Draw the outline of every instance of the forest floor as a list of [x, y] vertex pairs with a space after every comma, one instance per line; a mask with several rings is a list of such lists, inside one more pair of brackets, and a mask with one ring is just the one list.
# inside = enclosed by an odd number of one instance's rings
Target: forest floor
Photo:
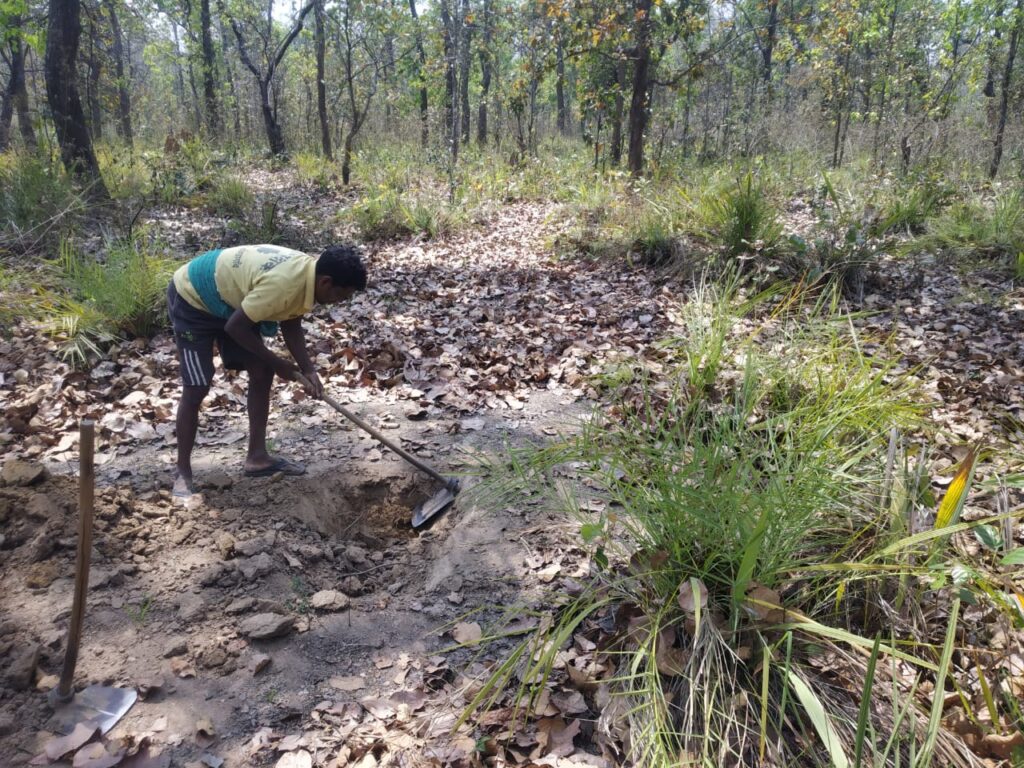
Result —
[[[0, 496], [0, 765], [24, 765], [54, 745], [44, 693], [59, 673], [71, 600], [75, 542], [77, 423], [83, 415], [97, 419], [97, 520], [87, 618], [76, 680], [137, 687], [141, 700], [106, 738], [110, 751], [126, 751], [115, 764], [145, 766], [471, 765], [498, 752], [508, 764], [612, 766], [617, 753], [616, 736], [599, 728], [601, 711], [592, 691], [567, 672], [510, 740], [500, 738], [513, 714], [504, 709], [455, 727], [488, 667], [514, 639], [473, 647], [504, 605], [551, 610], [551, 594], [572, 594], [591, 569], [577, 526], [561, 509], [469, 490], [428, 531], [412, 531], [409, 510], [435, 488], [431, 482], [293, 385], [279, 385], [269, 427], [274, 450], [308, 463], [305, 477], [242, 478], [246, 426], [244, 376], [219, 375], [203, 413], [195, 464], [203, 501], [187, 509], [172, 505], [173, 413], [179, 388], [173, 342], [168, 336], [120, 346], [89, 372], [71, 370], [35, 329], [24, 327], [0, 344], [0, 448], [4, 451]], [[618, 361], [645, 354], [651, 343], [682, 332], [678, 311], [688, 285], [642, 268], [597, 261], [556, 259], [548, 246], [558, 234], [554, 206], [522, 203], [497, 209], [490, 221], [442, 239], [370, 245], [371, 289], [350, 304], [316, 311], [306, 330], [328, 390], [444, 473], [463, 474], [469, 487], [509, 448], [548, 440], [573, 429], [601, 400], [590, 378]], [[937, 493], [970, 444], [982, 439], [993, 451], [981, 475], [1021, 470], [1019, 442], [1024, 432], [1024, 293], [999, 272], [956, 273], [937, 261], [884, 259], [870, 279], [857, 323], [866, 349], [899, 356], [898, 371], [916, 371], [935, 426]], [[339, 200], [298, 188], [288, 171], [251, 180], [286, 195], [284, 218], [311, 251], [346, 233], [333, 227]], [[223, 222], [190, 209], [166, 208], [150, 217], [186, 258], [217, 243]], [[1024, 691], [1024, 633], [979, 627], [979, 639], [1000, 644]], [[979, 493], [970, 500], [967, 516], [992, 508], [994, 495]], [[580, 637], [567, 661], [581, 666], [593, 649]]]

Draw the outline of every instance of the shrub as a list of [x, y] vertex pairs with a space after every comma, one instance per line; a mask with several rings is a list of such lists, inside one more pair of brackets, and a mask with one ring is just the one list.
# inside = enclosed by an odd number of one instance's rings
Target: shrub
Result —
[[338, 175], [333, 164], [323, 156], [305, 152], [295, 154], [295, 166], [298, 179], [303, 183], [309, 184], [322, 191], [330, 188], [338, 179]]
[[236, 176], [228, 175], [220, 175], [213, 183], [212, 187], [207, 194], [207, 206], [212, 213], [229, 217], [240, 217], [245, 216], [253, 205], [255, 199], [252, 192], [244, 181]]
[[[889, 367], [862, 356], [829, 295], [809, 309], [799, 293], [777, 300], [771, 321], [749, 332], [755, 301], [704, 287], [685, 309], [686, 335], [664, 345], [655, 359], [635, 360], [631, 376], [618, 376], [611, 407], [586, 423], [580, 435], [553, 446], [513, 454], [518, 492], [529, 486], [565, 499], [567, 470], [576, 469], [579, 489], [597, 489], [603, 513], [597, 518], [572, 504], [581, 523], [580, 542], [590, 550], [593, 578], [538, 617], [539, 628], [497, 665], [470, 708], [500, 704], [522, 714], [533, 710], [557, 666], [568, 667], [582, 643], [599, 649], [586, 667], [574, 667], [569, 677], [597, 694], [604, 733], [628, 731], [631, 764], [653, 766], [700, 765], [855, 765], [974, 765], [964, 744], [941, 728], [942, 696], [928, 708], [914, 695], [925, 679], [940, 691], [956, 637], [959, 597], [929, 591], [927, 602], [944, 606], [933, 623], [894, 630], [891, 606], [918, 600], [960, 565], [942, 556], [955, 514], [928, 536], [910, 536], [906, 520], [925, 503], [909, 451], [902, 457], [889, 430], [918, 424], [913, 388]], [[1000, 578], [971, 575], [957, 584], [982, 601]], [[967, 488], [956, 483], [956, 502], [961, 505]], [[489, 635], [504, 637], [500, 622]], [[743, 320], [744, 336], [732, 331]]]
[[430, 239], [440, 236], [456, 229], [462, 221], [461, 217], [445, 204], [424, 196], [403, 195], [394, 191], [386, 192], [355, 205], [351, 210], [351, 215], [362, 238], [366, 240], [385, 240], [417, 235]]
[[770, 252], [782, 234], [777, 211], [770, 199], [766, 185], [749, 171], [733, 186], [703, 194], [700, 205], [710, 241], [721, 245], [727, 257], [733, 258], [750, 253]]
[[80, 252], [69, 238], [61, 243], [59, 258], [53, 266], [62, 290], [44, 292], [45, 326], [49, 333], [62, 341], [62, 354], [77, 363], [82, 363], [99, 353], [104, 345], [118, 339], [148, 336], [165, 325], [164, 294], [176, 263], [165, 256], [162, 249], [137, 238], [130, 241], [116, 241], [108, 244], [104, 258], [97, 259]]
[[880, 236], [893, 231], [904, 231], [909, 234], [919, 234], [923, 232], [928, 221], [939, 214], [954, 196], [952, 190], [942, 178], [927, 176], [907, 183], [898, 185], [880, 213], [878, 222], [873, 226], [873, 234]]
[[112, 198], [116, 200], [130, 200], [144, 198], [153, 191], [152, 184], [153, 180], [151, 169], [133, 153], [129, 153], [110, 147], [99, 147], [97, 151], [97, 157], [106, 186]]
[[52, 162], [40, 154], [21, 152], [0, 153], [0, 250], [7, 249], [28, 250], [57, 242], [70, 225], [74, 217], [84, 211], [86, 206], [84, 198], [75, 192], [69, 179], [57, 162]]

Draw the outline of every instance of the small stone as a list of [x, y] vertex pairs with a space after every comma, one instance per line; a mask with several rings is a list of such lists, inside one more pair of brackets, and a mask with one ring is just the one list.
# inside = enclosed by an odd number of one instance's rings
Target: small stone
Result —
[[243, 597], [233, 601], [226, 607], [225, 612], [230, 615], [235, 615], [247, 612], [254, 606], [256, 602], [254, 598], [250, 597]]
[[249, 666], [253, 676], [256, 676], [260, 674], [268, 668], [272, 662], [272, 658], [268, 654], [260, 653], [255, 653], [250, 661]]
[[209, 669], [223, 666], [228, 660], [228, 655], [226, 651], [219, 646], [215, 646], [205, 648], [198, 654], [198, 661], [201, 666]]
[[464, 598], [462, 593], [458, 592], [451, 592], [446, 596], [449, 602], [455, 605], [459, 605], [463, 602]]
[[16, 382], [20, 384], [25, 384], [29, 379], [29, 374], [27, 370], [23, 369], [18, 369], [13, 373], [13, 377]]
[[228, 473], [221, 469], [215, 469], [206, 476], [205, 480], [206, 484], [211, 487], [218, 490], [226, 490], [233, 486], [234, 480]]
[[367, 563], [367, 554], [365, 550], [357, 546], [353, 545], [346, 548], [344, 555], [350, 562], [356, 565], [363, 565]]
[[348, 576], [342, 580], [340, 586], [345, 593], [351, 595], [358, 595], [362, 593], [363, 589], [362, 583], [356, 576]]
[[55, 561], [49, 559], [49, 561], [33, 564], [26, 569], [25, 584], [30, 589], [41, 589], [49, 587], [59, 576], [59, 567]]
[[4, 485], [25, 487], [33, 485], [43, 481], [50, 475], [44, 466], [16, 459], [11, 459], [4, 463], [0, 473], [0, 478]]
[[290, 633], [294, 626], [294, 621], [293, 617], [270, 613], [261, 613], [243, 620], [239, 626], [239, 631], [244, 635], [252, 639], [270, 639], [284, 636]]
[[225, 532], [219, 532], [215, 538], [215, 542], [223, 560], [227, 560], [231, 558], [235, 550], [236, 541], [232, 535]]
[[188, 651], [188, 640], [183, 636], [179, 636], [170, 639], [165, 647], [163, 654], [163, 658], [169, 658], [186, 654]]
[[273, 561], [270, 555], [265, 552], [262, 552], [255, 556], [238, 560], [237, 567], [246, 580], [251, 580], [270, 573], [274, 568]]
[[27, 554], [29, 562], [36, 563], [45, 560], [51, 556], [56, 549], [58, 541], [57, 536], [57, 532], [47, 526], [38, 532], [29, 544], [27, 548]]
[[34, 493], [30, 498], [25, 506], [24, 512], [27, 517], [42, 520], [55, 520], [61, 517], [61, 506], [46, 493]]
[[316, 610], [329, 611], [339, 611], [347, 609], [350, 603], [349, 597], [340, 591], [334, 590], [322, 590], [315, 593], [310, 599], [310, 606]]
[[180, 597], [177, 602], [178, 610], [182, 620], [190, 622], [200, 618], [206, 613], [206, 602], [200, 597], [193, 594], [185, 594]]
[[52, 674], [48, 674], [41, 677], [36, 683], [36, 690], [46, 692], [56, 687], [59, 683], [59, 676]]
[[31, 642], [15, 656], [7, 671], [7, 682], [15, 691], [27, 690], [32, 684], [41, 653], [41, 646], [37, 643]]
[[273, 544], [277, 537], [272, 536], [263, 536], [252, 539], [246, 541], [236, 542], [234, 549], [237, 554], [246, 557], [251, 557], [267, 551]]

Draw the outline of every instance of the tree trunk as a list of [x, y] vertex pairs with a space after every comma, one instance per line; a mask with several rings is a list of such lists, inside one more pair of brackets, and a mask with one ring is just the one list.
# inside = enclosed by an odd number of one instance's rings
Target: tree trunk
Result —
[[88, 184], [88, 195], [95, 200], [107, 200], [109, 196], [102, 179], [86, 124], [86, 120], [76, 85], [76, 64], [81, 29], [79, 0], [50, 0], [45, 59], [45, 76], [48, 101], [61, 153], [62, 161], [68, 171]]
[[556, 43], [556, 97], [557, 119], [557, 128], [560, 134], [566, 134], [568, 125], [567, 122], [567, 114], [565, 96], [565, 73], [564, 50], [560, 35]]
[[467, 20], [470, 16], [469, 0], [462, 0], [462, 10], [460, 15], [462, 28], [462, 33], [460, 42], [459, 59], [460, 116], [461, 120], [460, 126], [461, 142], [468, 145], [470, 138], [470, 114], [471, 110], [469, 98], [469, 80], [471, 57], [471, 43], [473, 27]]
[[[36, 147], [37, 143], [28, 105], [28, 96], [25, 77], [25, 66], [26, 50], [19, 35], [16, 31], [10, 42], [10, 75], [0, 111], [0, 152], [10, 147], [10, 130], [14, 112], [18, 115], [19, 129], [26, 147], [33, 151]], [[10, 21], [12, 30], [20, 30], [21, 19], [16, 17]]]
[[491, 55], [492, 34], [491, 21], [491, 0], [483, 0], [483, 44], [480, 51], [481, 81], [481, 95], [478, 110], [477, 141], [478, 145], [483, 146], [487, 144], [488, 120], [488, 103], [492, 72]]
[[234, 135], [236, 142], [240, 140], [242, 135], [241, 122], [240, 98], [238, 92], [234, 71], [229, 54], [229, 48], [227, 32], [221, 19], [219, 27], [222, 43], [222, 48], [221, 52], [225, 71], [227, 76], [230, 97], [232, 104]]
[[1017, 0], [1012, 30], [1001, 84], [1000, 103], [998, 121], [993, 142], [993, 154], [988, 173], [989, 179], [994, 179], [998, 173], [1002, 157], [1005, 128], [1007, 119], [1013, 68], [1021, 33], [1021, 29], [1024, 24], [1024, 0]]
[[282, 132], [276, 118], [275, 111], [272, 106], [270, 97], [271, 93], [270, 82], [262, 79], [259, 83], [259, 90], [263, 120], [271, 154], [277, 156], [285, 153], [285, 145]]
[[99, 91], [102, 66], [96, 51], [96, 39], [97, 35], [94, 20], [89, 15], [88, 56], [87, 63], [89, 75], [87, 82], [86, 102], [88, 106], [88, 112], [89, 118], [88, 129], [94, 141], [99, 141], [102, 137], [102, 114]]
[[129, 148], [133, 148], [133, 137], [129, 83], [125, 71], [124, 62], [125, 58], [122, 34], [114, 0], [105, 0], [106, 9], [110, 18], [113, 41], [113, 56], [117, 80], [118, 102], [117, 123], [116, 123], [118, 135], [128, 144]]
[[409, 6], [415, 29], [415, 35], [416, 45], [419, 62], [417, 77], [420, 83], [419, 96], [419, 106], [421, 125], [421, 144], [424, 148], [428, 145], [429, 137], [429, 129], [428, 92], [426, 84], [426, 66], [427, 62], [422, 33], [419, 24], [415, 0], [409, 0]]
[[611, 157], [612, 164], [617, 167], [621, 164], [623, 144], [623, 139], [624, 93], [626, 77], [626, 63], [625, 59], [619, 59], [615, 66], [616, 86], [612, 114]]
[[186, 108], [186, 94], [184, 76], [184, 72], [181, 63], [184, 54], [180, 51], [180, 43], [177, 24], [172, 19], [170, 23], [172, 34], [172, 39], [174, 46], [174, 63], [176, 74], [176, 78], [179, 101], [179, 105], [183, 108]]
[[455, 108], [456, 74], [454, 50], [453, 20], [449, 7], [449, 0], [440, 0], [439, 4], [442, 23], [442, 31], [443, 53], [445, 64], [445, 115], [444, 134], [452, 143], [452, 151], [457, 152], [458, 139], [455, 129]]
[[766, 30], [766, 40], [761, 52], [763, 66], [762, 75], [769, 103], [773, 95], [773, 55], [777, 39], [778, 21], [778, 0], [771, 0], [769, 6], [769, 12]]
[[323, 0], [317, 0], [314, 10], [315, 28], [315, 44], [317, 91], [317, 107], [320, 129], [322, 150], [326, 160], [333, 160], [331, 141], [327, 108], [325, 76], [325, 52], [326, 48]]
[[201, 44], [203, 60], [203, 90], [206, 113], [206, 126], [210, 137], [218, 137], [221, 130], [221, 124], [220, 111], [216, 93], [215, 51], [211, 31], [211, 21], [210, 0], [200, 0], [200, 10]]
[[628, 168], [634, 179], [642, 174], [644, 166], [644, 150], [645, 134], [649, 119], [649, 97], [651, 61], [651, 32], [652, 22], [650, 16], [653, 0], [637, 0], [636, 4], [637, 30], [632, 92], [629, 117]]
[[343, 146], [342, 175], [343, 184], [347, 186], [349, 184], [351, 168], [351, 162], [353, 147], [353, 132], [351, 130], [346, 134]]

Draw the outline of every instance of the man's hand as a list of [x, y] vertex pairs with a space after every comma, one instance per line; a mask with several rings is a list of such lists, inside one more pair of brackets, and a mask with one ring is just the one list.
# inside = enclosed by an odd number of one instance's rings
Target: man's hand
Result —
[[321, 399], [324, 394], [324, 387], [315, 369], [308, 369], [301, 374], [305, 377], [304, 387], [309, 395], [316, 399]]

